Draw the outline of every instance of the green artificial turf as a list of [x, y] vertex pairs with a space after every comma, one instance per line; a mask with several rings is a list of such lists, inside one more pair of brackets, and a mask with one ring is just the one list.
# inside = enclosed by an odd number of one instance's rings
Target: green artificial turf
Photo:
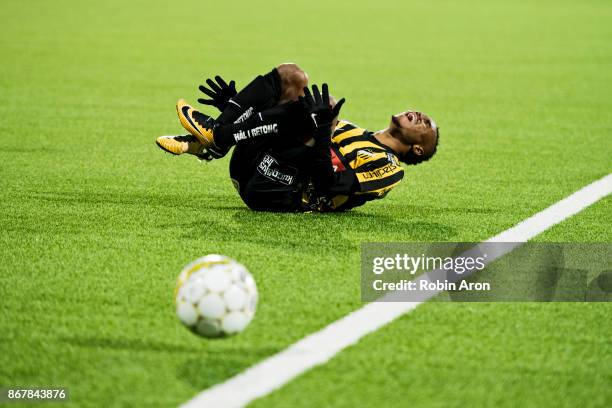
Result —
[[[612, 392], [609, 385], [612, 380], [612, 328], [609, 323], [611, 313], [609, 303], [465, 303], [429, 302], [365, 338], [356, 345], [348, 348], [325, 365], [315, 368], [280, 390], [249, 405], [253, 407], [371, 406], [375, 407], [422, 406], [454, 407], [477, 406], [514, 407], [518, 406], [607, 407], [612, 400]], [[547, 242], [549, 237], [556, 241], [591, 242], [592, 236], [583, 226], [596, 226], [599, 220], [610, 220], [610, 197], [538, 237], [535, 241]], [[612, 232], [608, 229], [596, 238], [602, 242], [612, 242]]]
[[[488, 238], [611, 171], [612, 12], [609, 2], [448, 1], [436, 2], [349, 1], [239, 2], [25, 2], [6, 0], [0, 4], [0, 199], [3, 205], [0, 217], [0, 386], [68, 386], [71, 406], [174, 406], [359, 307], [359, 247], [363, 241], [475, 241]], [[599, 403], [611, 401], [601, 387], [610, 383], [609, 305], [447, 304], [426, 304], [342, 354], [329, 365], [315, 370], [255, 405], [373, 405], [379, 401], [409, 405], [511, 405], [513, 400], [540, 405]], [[406, 169], [405, 181], [386, 198], [345, 214], [267, 214], [247, 211], [227, 178], [228, 158], [203, 165], [194, 159], [163, 154], [154, 144], [155, 136], [182, 132], [173, 108], [179, 96], [195, 102], [199, 82], [217, 73], [242, 85], [286, 60], [299, 63], [317, 84], [327, 80], [334, 95], [348, 98], [341, 116], [372, 130], [385, 127], [391, 114], [413, 107], [429, 113], [441, 127], [440, 151], [430, 163]], [[185, 264], [206, 253], [223, 253], [244, 262], [255, 276], [261, 296], [256, 318], [246, 332], [233, 338], [213, 341], [200, 339], [181, 327], [174, 315], [172, 297], [175, 278]], [[610, 199], [542, 235], [543, 241], [610, 241]]]

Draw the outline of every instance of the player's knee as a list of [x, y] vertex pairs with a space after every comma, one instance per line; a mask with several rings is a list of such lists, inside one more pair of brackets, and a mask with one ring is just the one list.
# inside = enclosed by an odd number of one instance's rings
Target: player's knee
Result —
[[303, 94], [303, 88], [308, 85], [308, 74], [300, 68], [297, 64], [291, 63], [285, 63], [278, 66], [277, 70], [281, 79], [282, 85], [282, 93], [281, 100], [294, 100]]
[[293, 63], [283, 63], [278, 66], [277, 69], [283, 83], [294, 87], [303, 87], [307, 86], [308, 82], [308, 75], [297, 64]]

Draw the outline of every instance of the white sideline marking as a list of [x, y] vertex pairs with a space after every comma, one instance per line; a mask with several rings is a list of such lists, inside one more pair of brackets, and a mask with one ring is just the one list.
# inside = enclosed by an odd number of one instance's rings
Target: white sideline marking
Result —
[[[188, 408], [233, 408], [242, 407], [256, 399], [266, 395], [308, 370], [329, 360], [345, 348], [354, 344], [364, 336], [378, 329], [414, 309], [419, 305], [438, 293], [430, 292], [424, 299], [418, 302], [370, 303], [356, 310], [319, 331], [311, 334], [278, 353], [266, 359], [231, 378], [200, 393], [181, 407]], [[484, 242], [525, 242], [560, 222], [576, 214], [585, 208], [612, 193], [612, 172], [606, 176], [584, 187], [569, 196], [507, 230]], [[508, 247], [507, 253], [515, 247]]]

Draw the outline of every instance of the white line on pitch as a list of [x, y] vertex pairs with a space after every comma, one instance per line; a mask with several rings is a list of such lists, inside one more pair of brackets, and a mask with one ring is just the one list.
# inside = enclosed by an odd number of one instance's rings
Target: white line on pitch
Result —
[[[183, 405], [184, 408], [233, 408], [242, 407], [256, 399], [266, 395], [308, 370], [329, 360], [345, 348], [356, 343], [359, 339], [411, 311], [438, 293], [433, 291], [420, 302], [380, 302], [370, 303], [334, 322], [319, 331], [309, 335], [280, 352], [266, 359], [231, 378], [202, 392]], [[585, 187], [509, 229], [489, 239], [484, 243], [499, 242], [525, 242], [560, 222], [576, 214], [585, 208], [612, 193], [612, 173]], [[508, 245], [506, 253], [514, 248]]]

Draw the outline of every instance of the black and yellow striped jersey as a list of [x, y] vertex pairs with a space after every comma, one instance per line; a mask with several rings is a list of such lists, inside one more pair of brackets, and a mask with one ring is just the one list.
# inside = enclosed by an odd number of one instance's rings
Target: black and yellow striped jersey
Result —
[[334, 183], [330, 190], [331, 210], [344, 210], [362, 205], [368, 201], [382, 198], [403, 179], [404, 172], [397, 157], [390, 148], [382, 144], [374, 137], [373, 133], [358, 127], [346, 121], [340, 121], [335, 128], [332, 136], [331, 153], [335, 179]]

